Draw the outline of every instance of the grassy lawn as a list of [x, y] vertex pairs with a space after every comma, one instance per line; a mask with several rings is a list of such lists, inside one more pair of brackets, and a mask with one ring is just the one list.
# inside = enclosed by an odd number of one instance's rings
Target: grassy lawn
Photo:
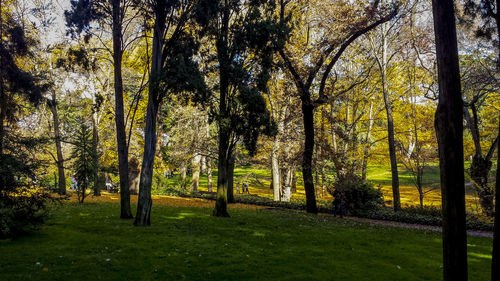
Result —
[[[198, 201], [201, 207], [172, 206], [167, 199], [164, 205], [155, 200], [152, 213], [152, 226], [147, 228], [132, 227], [132, 221], [118, 220], [119, 204], [112, 202], [98, 202], [90, 200], [83, 205], [67, 202], [53, 209], [52, 216], [39, 232], [14, 240], [0, 241], [0, 280], [247, 280], [441, 280], [441, 233], [369, 225], [334, 218], [330, 216], [316, 216], [288, 210], [250, 209], [230, 208], [231, 219], [210, 217], [213, 201], [202, 207], [206, 202]], [[469, 237], [469, 280], [489, 280], [492, 239]]]

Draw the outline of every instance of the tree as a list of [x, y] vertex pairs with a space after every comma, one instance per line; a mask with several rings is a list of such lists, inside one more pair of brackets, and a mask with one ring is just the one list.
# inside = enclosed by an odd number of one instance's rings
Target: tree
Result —
[[[107, 49], [112, 54], [114, 70], [115, 113], [116, 135], [119, 165], [120, 183], [120, 199], [121, 207], [120, 218], [125, 219], [129, 219], [133, 218], [130, 207], [130, 193], [128, 187], [128, 153], [127, 138], [125, 128], [125, 120], [123, 97], [122, 61], [125, 48], [135, 39], [125, 42], [124, 35], [127, 27], [131, 29], [135, 14], [129, 15], [128, 13], [132, 7], [132, 1], [113, 0], [110, 2], [102, 0], [95, 1], [85, 0], [71, 0], [71, 11], [65, 11], [67, 25], [70, 29], [70, 33], [78, 34], [84, 32], [90, 35], [91, 22], [96, 21], [100, 21], [101, 25], [111, 27], [112, 33], [112, 50]], [[107, 16], [112, 18], [111, 24], [105, 20]]]
[[134, 226], [145, 226], [150, 225], [150, 215], [152, 204], [151, 193], [154, 159], [156, 152], [157, 137], [156, 124], [159, 107], [166, 95], [186, 93], [190, 92], [194, 94], [191, 98], [195, 102], [203, 99], [205, 85], [200, 73], [198, 65], [193, 58], [198, 49], [199, 45], [195, 40], [193, 33], [187, 28], [197, 2], [180, 0], [176, 1], [159, 0], [146, 3], [144, 8], [147, 14], [154, 14], [154, 19], [151, 65], [148, 101], [145, 124], [144, 141], [144, 149], [140, 180], [139, 189], [138, 207]]
[[196, 19], [207, 42], [213, 44], [215, 50], [206, 50], [215, 52], [213, 60], [205, 63], [212, 68], [217, 76], [217, 80], [212, 87], [212, 91], [217, 98], [213, 100], [211, 113], [218, 126], [218, 174], [216, 206], [212, 215], [226, 217], [230, 216], [227, 211], [228, 192], [232, 192], [232, 183], [234, 159], [234, 152], [238, 141], [242, 139], [251, 155], [255, 152], [257, 140], [260, 133], [271, 134], [271, 120], [263, 95], [266, 91], [272, 65], [272, 55], [283, 39], [284, 32], [274, 13], [275, 6], [273, 1], [216, 1], [202, 0], [196, 13]]
[[[499, 217], [500, 209], [499, 205], [500, 199], [500, 142], [497, 142], [497, 169], [496, 173], [495, 196], [495, 202], [496, 202], [495, 206], [494, 229], [493, 243], [492, 258], [492, 271], [491, 280], [496, 281], [500, 279], [500, 261], [499, 263], [500, 255], [500, 215]], [[500, 134], [500, 117], [499, 120], [499, 126], [498, 130]]]
[[[301, 11], [299, 7], [289, 9], [289, 13], [295, 12], [296, 17], [306, 22], [302, 24], [303, 29], [297, 31], [290, 41], [294, 40], [296, 48], [301, 47], [299, 50], [288, 47], [280, 50], [280, 55], [287, 70], [293, 78], [297, 94], [301, 98], [305, 138], [302, 167], [304, 186], [306, 193], [306, 208], [308, 213], [317, 213], [312, 164], [315, 141], [314, 124], [314, 110], [321, 105], [329, 101], [328, 93], [338, 91], [345, 91], [350, 88], [336, 89], [335, 80], [331, 81], [331, 72], [346, 49], [359, 37], [375, 28], [379, 25], [392, 19], [397, 15], [397, 6], [388, 7], [380, 5], [380, 1], [376, 1], [361, 8], [359, 3], [347, 3], [347, 1], [339, 1], [335, 4], [331, 3], [319, 3], [311, 4], [304, 10], [311, 9], [313, 12]], [[314, 29], [326, 36], [316, 36], [320, 40], [314, 43], [311, 35]], [[281, 1], [281, 20], [285, 19], [285, 9], [288, 2]], [[306, 18], [310, 13], [317, 13], [312, 16], [315, 20], [310, 22]], [[345, 22], [345, 17], [352, 20], [347, 24], [340, 24]], [[329, 26], [323, 26], [322, 22], [329, 22]], [[316, 18], [323, 18], [318, 22]], [[306, 47], [302, 47], [305, 41]], [[339, 22], [334, 21], [339, 18]], [[317, 79], [321, 81], [315, 83]]]
[[85, 124], [85, 120], [81, 120], [79, 128], [77, 129], [73, 143], [74, 147], [72, 153], [72, 158], [74, 158], [73, 168], [78, 184], [77, 194], [79, 203], [83, 203], [86, 196], [86, 191], [89, 187], [95, 176], [94, 169], [95, 162], [94, 159], [94, 145], [95, 140], [89, 126]]
[[439, 150], [440, 173], [442, 196], [443, 228], [443, 277], [444, 281], [453, 280], [467, 280], [467, 242], [465, 218], [465, 197], [463, 147], [463, 104], [460, 86], [460, 77], [456, 31], [454, 11], [454, 5], [452, 0], [432, 0], [438, 69], [439, 101], [435, 117], [435, 124]]

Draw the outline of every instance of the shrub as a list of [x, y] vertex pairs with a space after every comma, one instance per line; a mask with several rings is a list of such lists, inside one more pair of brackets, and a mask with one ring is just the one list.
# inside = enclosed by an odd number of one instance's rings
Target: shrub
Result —
[[36, 178], [33, 172], [35, 165], [27, 161], [19, 161], [19, 158], [12, 155], [0, 154], [0, 239], [18, 236], [35, 228], [44, 221], [46, 214], [46, 202], [50, 197], [49, 193], [45, 190], [34, 186]]
[[368, 210], [373, 209], [383, 204], [382, 194], [380, 190], [375, 189], [371, 183], [364, 182], [359, 176], [352, 174], [338, 178], [336, 182], [334, 183], [333, 188], [328, 188], [328, 192], [334, 197], [334, 205], [341, 201], [343, 202], [344, 207], [347, 212], [357, 210]]

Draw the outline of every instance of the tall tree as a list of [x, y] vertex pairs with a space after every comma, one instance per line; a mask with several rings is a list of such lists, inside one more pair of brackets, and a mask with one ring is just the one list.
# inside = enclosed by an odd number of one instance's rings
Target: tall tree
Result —
[[454, 4], [452, 0], [432, 0], [436, 45], [436, 50], [438, 67], [439, 101], [435, 117], [435, 124], [439, 150], [440, 173], [442, 196], [443, 228], [443, 277], [444, 281], [453, 280], [467, 280], [467, 242], [465, 216], [464, 162], [463, 155], [463, 102], [461, 94], [457, 41], [455, 19]]
[[[500, 209], [499, 205], [500, 199], [500, 142], [497, 142], [497, 169], [496, 173], [495, 196], [495, 207], [494, 230], [493, 242], [492, 259], [492, 268], [491, 266], [492, 271], [491, 280], [496, 281], [500, 280], [500, 261], [499, 263], [500, 255], [500, 215], [499, 217]], [[499, 120], [499, 126], [498, 130], [500, 135], [500, 117]]]
[[[349, 90], [336, 88], [335, 81], [330, 80], [332, 71], [344, 52], [356, 39], [377, 27], [377, 26], [394, 18], [397, 13], [397, 6], [385, 7], [378, 0], [361, 8], [359, 4], [339, 0], [334, 3], [314, 2], [308, 2], [310, 6], [302, 7], [292, 7], [287, 13], [285, 9], [289, 1], [282, 1], [280, 14], [283, 21], [286, 14], [294, 14], [297, 18], [302, 19], [302, 29], [295, 32], [296, 36], [291, 36], [301, 51], [295, 50], [290, 46], [280, 51], [280, 55], [287, 70], [293, 78], [297, 93], [301, 100], [305, 136], [302, 169], [306, 199], [306, 208], [308, 213], [317, 213], [312, 164], [315, 141], [314, 122], [314, 110], [319, 106], [329, 101], [328, 92]], [[319, 41], [313, 42], [315, 38], [311, 35], [315, 29], [326, 36], [318, 36]], [[344, 25], [344, 17], [353, 20]], [[322, 22], [330, 22], [329, 26], [324, 26]], [[309, 22], [308, 16], [314, 19]], [[334, 24], [336, 18], [339, 22]], [[317, 17], [323, 20], [317, 21]], [[302, 46], [305, 40], [306, 46]], [[313, 13], [312, 17], [309, 13]]]
[[[104, 29], [111, 28], [113, 50], [109, 50], [112, 56], [114, 71], [115, 113], [116, 136], [118, 155], [120, 182], [120, 201], [121, 205], [120, 218], [125, 219], [129, 219], [133, 218], [130, 206], [130, 192], [128, 188], [128, 153], [127, 138], [125, 128], [125, 112], [123, 98], [122, 60], [124, 51], [129, 42], [124, 42], [125, 27], [131, 28], [134, 17], [128, 15], [132, 7], [132, 0], [111, 0], [110, 2], [103, 0], [94, 1], [86, 0], [73, 0], [71, 3], [71, 10], [65, 12], [66, 21], [71, 33], [77, 34], [85, 32], [89, 35], [92, 21], [98, 21]], [[111, 17], [111, 24], [107, 21], [106, 17]]]
[[204, 100], [205, 85], [200, 73], [198, 65], [193, 58], [198, 50], [199, 46], [189, 25], [194, 9], [197, 5], [197, 1], [177, 0], [173, 1], [163, 0], [158, 0], [144, 3], [145, 16], [152, 14], [154, 23], [153, 30], [153, 36], [148, 100], [145, 124], [144, 149], [139, 188], [138, 208], [134, 225], [139, 226], [145, 226], [150, 225], [150, 215], [152, 204], [151, 193], [154, 159], [156, 152], [157, 135], [156, 128], [159, 107], [166, 95], [190, 92], [196, 94], [190, 98], [195, 102]]

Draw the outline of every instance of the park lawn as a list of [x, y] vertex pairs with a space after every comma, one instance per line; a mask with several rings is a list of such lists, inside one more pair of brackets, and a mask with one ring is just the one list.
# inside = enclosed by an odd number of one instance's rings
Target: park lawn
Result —
[[[106, 196], [100, 198], [88, 198], [89, 202], [82, 205], [74, 202], [67, 202], [53, 208], [51, 217], [39, 231], [18, 239], [0, 241], [0, 280], [347, 280], [440, 280], [442, 272], [441, 233], [377, 226], [335, 218], [327, 215], [310, 215], [299, 211], [259, 208], [252, 206], [249, 210], [230, 205], [231, 218], [218, 218], [210, 216], [214, 203], [206, 201], [177, 201], [164, 197], [155, 197], [152, 212], [152, 227], [132, 227], [132, 220], [119, 220], [119, 204]], [[469, 280], [489, 280], [492, 238], [468, 237]]]

